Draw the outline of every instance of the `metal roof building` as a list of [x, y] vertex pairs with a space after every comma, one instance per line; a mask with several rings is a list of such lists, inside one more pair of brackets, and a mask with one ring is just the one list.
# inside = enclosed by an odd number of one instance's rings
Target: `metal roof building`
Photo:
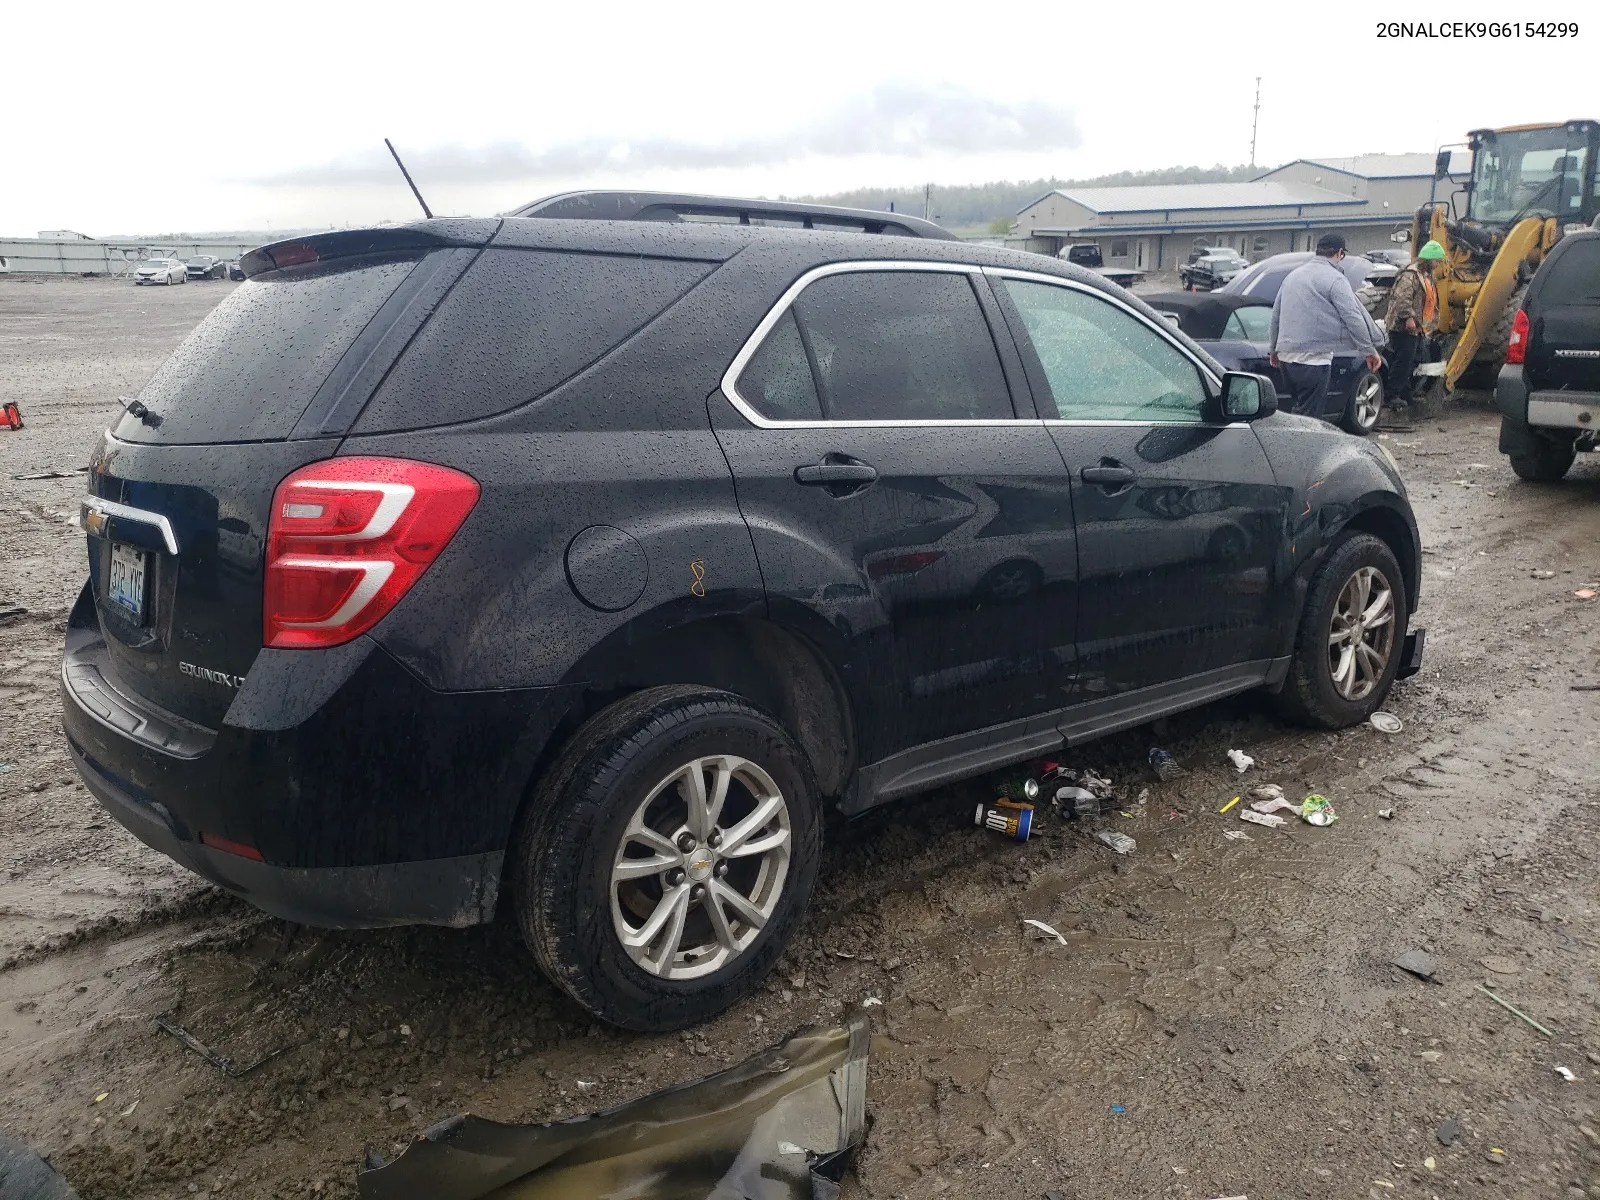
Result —
[[1248, 182], [1059, 189], [1022, 208], [1006, 244], [1054, 256], [1073, 243], [1096, 242], [1107, 264], [1149, 272], [1175, 269], [1197, 245], [1228, 246], [1255, 260], [1279, 252], [1309, 249], [1324, 230], [1335, 229], [1344, 235], [1353, 253], [1394, 244], [1395, 235], [1408, 227], [1412, 212], [1430, 198], [1434, 157], [1429, 154], [1399, 154], [1316, 160], [1302, 159], [1268, 171]]

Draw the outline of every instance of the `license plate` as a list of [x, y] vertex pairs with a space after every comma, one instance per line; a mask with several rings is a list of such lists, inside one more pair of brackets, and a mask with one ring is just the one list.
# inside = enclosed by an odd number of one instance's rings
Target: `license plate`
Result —
[[145, 592], [145, 581], [148, 556], [144, 551], [120, 544], [113, 544], [111, 548], [110, 568], [107, 591], [108, 599], [135, 623], [142, 623]]

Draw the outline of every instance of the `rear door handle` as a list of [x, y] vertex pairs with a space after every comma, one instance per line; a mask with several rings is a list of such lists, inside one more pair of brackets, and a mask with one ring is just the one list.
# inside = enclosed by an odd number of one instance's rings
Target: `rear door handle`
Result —
[[1082, 478], [1085, 483], [1116, 487], [1131, 484], [1137, 479], [1135, 471], [1125, 466], [1117, 465], [1101, 465], [1084, 468], [1082, 472]]
[[798, 483], [809, 486], [828, 485], [839, 485], [864, 486], [876, 481], [878, 474], [875, 468], [867, 464], [852, 460], [848, 461], [825, 461], [818, 464], [798, 466], [793, 474]]

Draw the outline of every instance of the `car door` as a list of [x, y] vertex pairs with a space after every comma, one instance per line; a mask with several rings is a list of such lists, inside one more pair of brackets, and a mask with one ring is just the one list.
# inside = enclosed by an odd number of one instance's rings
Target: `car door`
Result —
[[1046, 277], [996, 272], [1041, 412], [1071, 476], [1079, 547], [1078, 700], [1155, 688], [1199, 690], [1266, 673], [1279, 640], [1277, 595], [1287, 501], [1249, 424], [1206, 421], [1208, 395], [1219, 383], [1206, 366], [1151, 319], [1098, 290]]
[[[772, 611], [787, 624], [813, 629], [851, 678], [864, 765], [911, 747], [1062, 707], [1072, 672], [1077, 564], [1070, 491], [1053, 442], [1033, 412], [1018, 359], [981, 270], [947, 264], [843, 264], [818, 268], [802, 278], [762, 322], [711, 399], [712, 420], [734, 474], [738, 502], [750, 528]], [[994, 335], [999, 330], [1010, 377]]]

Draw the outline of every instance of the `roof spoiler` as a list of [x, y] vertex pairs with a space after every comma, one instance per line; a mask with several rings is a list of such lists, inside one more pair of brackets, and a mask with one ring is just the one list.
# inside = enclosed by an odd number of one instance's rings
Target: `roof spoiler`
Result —
[[575, 191], [541, 198], [507, 214], [511, 217], [673, 222], [699, 219], [744, 225], [778, 223], [806, 229], [862, 232], [956, 241], [955, 235], [933, 222], [903, 214], [822, 205], [674, 193], [635, 191]]
[[400, 254], [452, 247], [483, 247], [499, 228], [499, 220], [436, 219], [402, 226], [336, 231], [283, 240], [250, 251], [240, 258], [241, 269], [248, 278], [273, 270], [352, 256]]

